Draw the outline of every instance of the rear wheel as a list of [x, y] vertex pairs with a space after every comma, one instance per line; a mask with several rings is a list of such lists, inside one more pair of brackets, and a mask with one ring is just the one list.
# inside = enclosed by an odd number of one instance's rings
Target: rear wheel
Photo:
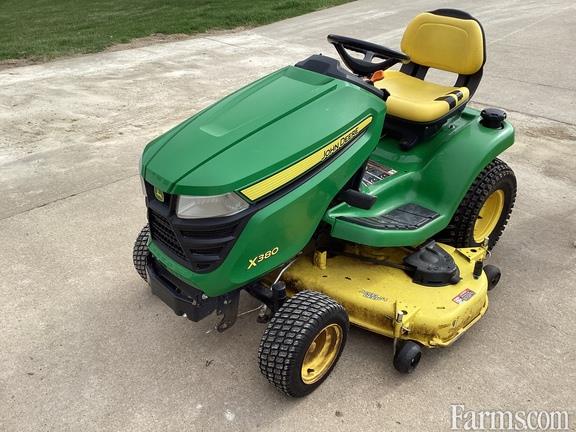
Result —
[[447, 228], [439, 235], [437, 239], [456, 247], [471, 247], [481, 245], [488, 237], [490, 249], [494, 247], [503, 232], [508, 221], [515, 201], [516, 193], [516, 178], [511, 168], [504, 162], [499, 159], [495, 159], [480, 173], [471, 186], [458, 208]]
[[270, 383], [287, 395], [294, 397], [302, 397], [312, 392], [329, 376], [341, 354], [346, 342], [349, 326], [348, 315], [342, 306], [324, 294], [310, 291], [303, 291], [286, 301], [277, 313], [272, 317], [262, 338], [258, 353], [260, 370]]
[[150, 235], [149, 226], [147, 223], [142, 229], [137, 238], [134, 244], [133, 249], [133, 263], [136, 270], [141, 277], [147, 282], [146, 264], [149, 253], [148, 246]]

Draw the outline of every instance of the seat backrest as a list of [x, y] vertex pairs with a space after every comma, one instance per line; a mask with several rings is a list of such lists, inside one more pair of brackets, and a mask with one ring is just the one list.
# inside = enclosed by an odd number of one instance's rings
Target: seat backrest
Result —
[[424, 66], [456, 73], [460, 75], [474, 75], [482, 69], [486, 59], [484, 34], [481, 24], [474, 18], [465, 12], [452, 9], [439, 9], [434, 11], [419, 14], [409, 23], [404, 33], [401, 44], [401, 50], [410, 57], [411, 62]]

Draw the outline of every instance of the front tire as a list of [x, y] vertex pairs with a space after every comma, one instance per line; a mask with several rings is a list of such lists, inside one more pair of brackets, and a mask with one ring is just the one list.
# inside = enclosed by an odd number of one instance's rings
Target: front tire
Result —
[[459, 206], [447, 228], [438, 236], [438, 240], [456, 247], [472, 247], [482, 245], [487, 237], [489, 240], [488, 246], [491, 250], [500, 238], [510, 217], [515, 202], [517, 187], [516, 179], [512, 170], [506, 163], [499, 159], [495, 159], [480, 173], [473, 183]]
[[314, 391], [329, 375], [338, 361], [346, 342], [349, 328], [348, 316], [344, 308], [335, 301], [320, 292], [303, 291], [290, 298], [271, 319], [263, 335], [258, 353], [260, 370], [270, 383], [287, 395], [293, 397], [302, 397]]
[[147, 223], [142, 229], [139, 234], [134, 244], [133, 249], [133, 263], [136, 270], [143, 280], [147, 282], [146, 264], [149, 253], [148, 246], [150, 235], [149, 225]]

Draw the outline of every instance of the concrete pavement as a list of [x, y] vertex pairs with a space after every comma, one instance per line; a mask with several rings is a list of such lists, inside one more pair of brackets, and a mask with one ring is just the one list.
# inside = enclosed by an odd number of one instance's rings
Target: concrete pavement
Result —
[[[576, 270], [576, 89], [576, 63], [571, 42], [576, 29], [576, 8], [570, 0], [487, 2], [462, 6], [455, 2], [363, 0], [251, 30], [211, 36], [0, 71], [0, 245], [0, 431], [161, 430], [449, 430], [449, 404], [462, 403], [471, 409], [568, 409], [576, 421], [576, 326], [574, 322]], [[256, 351], [263, 328], [252, 315], [243, 316], [232, 330], [220, 335], [213, 331], [215, 317], [195, 324], [172, 314], [147, 288], [132, 269], [131, 246], [146, 217], [137, 174], [138, 155], [148, 141], [217, 99], [266, 73], [320, 51], [335, 56], [325, 39], [327, 33], [342, 33], [397, 47], [405, 24], [418, 12], [439, 7], [464, 7], [483, 22], [488, 38], [488, 58], [484, 79], [475, 98], [476, 104], [504, 107], [517, 128], [517, 144], [503, 156], [517, 172], [520, 193], [511, 222], [491, 260], [505, 271], [502, 283], [494, 293], [487, 316], [452, 348], [427, 352], [416, 374], [399, 377], [390, 365], [392, 348], [387, 339], [354, 329], [336, 370], [317, 392], [303, 400], [288, 400], [266, 383], [257, 369]], [[240, 310], [249, 310], [257, 304], [244, 297]]]

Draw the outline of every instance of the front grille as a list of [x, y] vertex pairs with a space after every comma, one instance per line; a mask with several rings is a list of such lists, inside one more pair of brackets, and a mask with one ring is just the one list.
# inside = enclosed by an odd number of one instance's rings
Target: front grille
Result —
[[190, 255], [190, 259], [196, 271], [207, 271], [217, 266], [225, 257], [233, 245], [240, 232], [243, 219], [233, 219], [229, 221], [219, 223], [215, 220], [202, 224], [198, 223], [193, 228], [189, 224], [179, 231], [182, 241]]
[[220, 237], [220, 238], [234, 235], [235, 227], [233, 224], [232, 226], [228, 226], [221, 228], [214, 228], [209, 230], [203, 231], [197, 231], [199, 230], [191, 231], [183, 230], [182, 235], [186, 237], [201, 239], [209, 239], [213, 238]]
[[[149, 210], [148, 215], [152, 240], [166, 253], [176, 261], [195, 272], [204, 273], [212, 270], [219, 266], [225, 259], [252, 213], [246, 214], [239, 214], [227, 217], [204, 219], [181, 219], [176, 216], [177, 196], [164, 193], [164, 200], [161, 202], [155, 199], [153, 194], [149, 192], [147, 202]], [[153, 187], [148, 182], [146, 186], [148, 190], [153, 191]]]
[[154, 212], [150, 211], [149, 214], [149, 222], [152, 239], [162, 245], [168, 248], [172, 252], [182, 259], [186, 259], [183, 249], [180, 244], [173, 229], [172, 228], [168, 220], [162, 216]]

